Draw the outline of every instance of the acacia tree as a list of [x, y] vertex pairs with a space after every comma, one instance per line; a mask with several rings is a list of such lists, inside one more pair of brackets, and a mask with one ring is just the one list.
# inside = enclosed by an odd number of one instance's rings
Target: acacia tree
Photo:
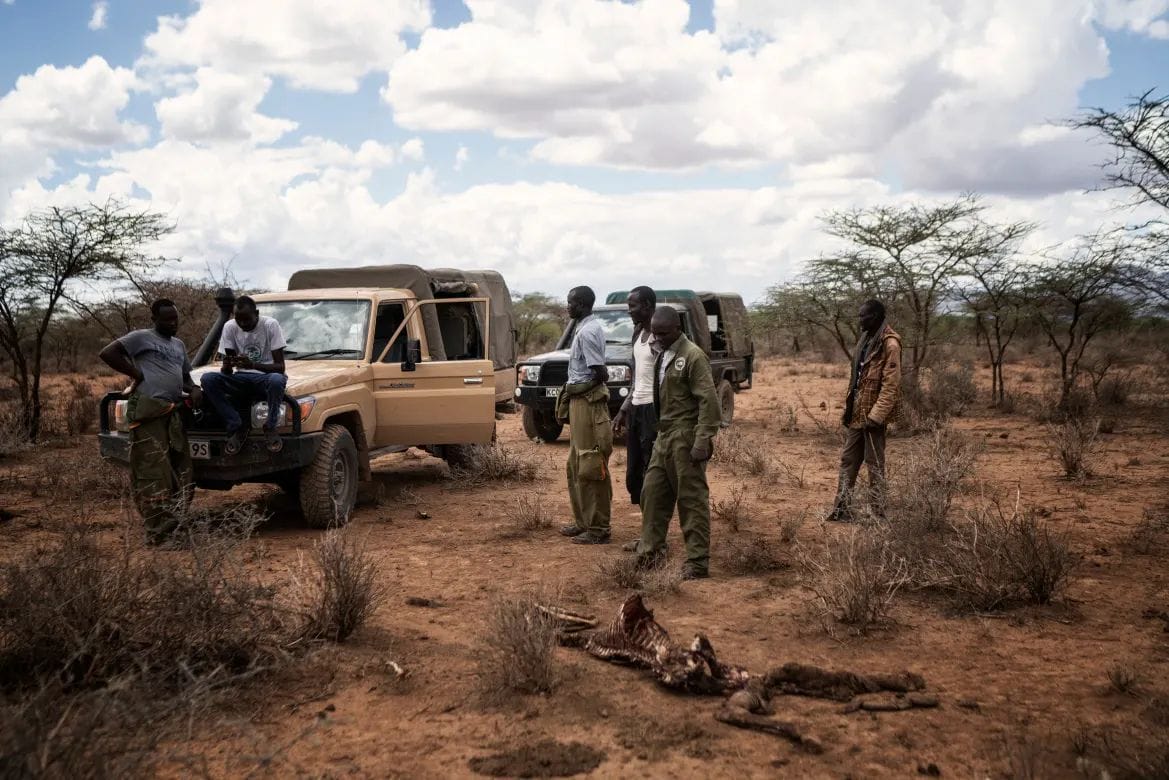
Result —
[[1028, 223], [993, 224], [983, 217], [984, 207], [975, 195], [967, 195], [950, 202], [935, 206], [915, 204], [900, 206], [889, 205], [833, 212], [823, 218], [826, 232], [857, 247], [848, 256], [877, 270], [877, 277], [888, 280], [887, 284], [895, 289], [911, 360], [911, 369], [915, 378], [928, 360], [932, 334], [940, 304], [953, 292], [954, 282], [962, 265], [978, 258], [997, 256], [1018, 243], [1032, 228]]
[[513, 295], [513, 309], [516, 322], [517, 336], [517, 347], [520, 354], [529, 354], [532, 347], [538, 345], [546, 345], [555, 339], [567, 321], [567, 313], [564, 305], [552, 296], [545, 293], [537, 292]]
[[41, 381], [47, 335], [54, 319], [79, 292], [78, 287], [115, 283], [120, 280], [134, 279], [157, 266], [163, 259], [145, 254], [143, 248], [174, 229], [161, 214], [134, 210], [114, 199], [102, 204], [48, 208], [28, 214], [17, 228], [0, 230], [0, 347], [12, 361], [11, 373], [19, 391], [21, 435], [35, 442], [40, 432], [42, 412]]
[[1003, 368], [1006, 352], [1027, 316], [1028, 304], [1024, 291], [1028, 284], [1031, 268], [1017, 257], [1019, 244], [1034, 230], [1034, 226], [1019, 222], [1013, 238], [996, 253], [972, 257], [966, 260], [961, 269], [965, 282], [955, 288], [967, 311], [974, 315], [979, 334], [984, 340], [992, 370], [991, 400], [993, 404], [1004, 404], [1006, 396]]
[[879, 298], [893, 306], [897, 292], [889, 284], [889, 280], [869, 258], [852, 253], [843, 253], [836, 255], [823, 255], [807, 262], [803, 272], [792, 282], [770, 287], [760, 311], [767, 326], [795, 333], [826, 334], [834, 345], [851, 361], [859, 335], [858, 312], [863, 302], [870, 298]]
[[1134, 306], [1123, 295], [1121, 268], [1123, 264], [1123, 245], [1107, 236], [1094, 235], [1082, 238], [1063, 256], [1050, 263], [1037, 265], [1029, 293], [1034, 303], [1034, 319], [1059, 357], [1061, 376], [1059, 406], [1066, 409], [1081, 372], [1086, 350], [1096, 337], [1109, 330], [1120, 328], [1131, 320]]
[[1164, 311], [1169, 311], [1169, 94], [1156, 97], [1150, 89], [1118, 112], [1095, 107], [1070, 122], [1072, 126], [1094, 132], [1111, 148], [1112, 155], [1103, 163], [1104, 189], [1126, 191], [1131, 195], [1130, 206], [1157, 206], [1163, 215], [1132, 227], [1130, 240], [1131, 258], [1122, 271], [1128, 287]]

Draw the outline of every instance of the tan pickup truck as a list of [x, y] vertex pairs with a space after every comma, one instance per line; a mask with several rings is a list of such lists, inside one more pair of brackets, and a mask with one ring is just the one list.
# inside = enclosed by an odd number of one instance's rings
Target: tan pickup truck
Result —
[[[192, 411], [187, 432], [198, 487], [224, 490], [245, 482], [272, 482], [297, 495], [307, 523], [317, 528], [345, 522], [356, 501], [359, 481], [371, 480], [370, 456], [416, 446], [456, 464], [472, 446], [494, 442], [497, 398], [509, 399], [514, 389], [514, 343], [509, 294], [501, 276], [492, 272], [426, 271], [411, 265], [299, 272], [291, 278], [289, 291], [254, 295], [260, 313], [278, 320], [285, 332], [288, 385], [280, 419], [284, 447], [279, 454], [268, 453], [259, 437], [251, 437], [238, 455], [225, 454], [226, 428], [210, 408]], [[117, 462], [128, 463], [124, 396], [112, 392], [101, 403], [100, 453]], [[195, 377], [220, 368], [216, 359], [219, 335], [235, 301], [229, 289], [215, 296], [222, 313], [193, 359]], [[257, 433], [267, 412], [265, 402], [241, 410]], [[505, 356], [493, 363], [493, 350]], [[392, 279], [397, 286], [381, 286]]]

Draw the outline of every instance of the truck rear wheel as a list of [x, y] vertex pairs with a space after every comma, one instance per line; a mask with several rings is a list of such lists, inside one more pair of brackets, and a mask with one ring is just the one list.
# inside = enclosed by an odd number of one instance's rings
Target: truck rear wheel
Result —
[[735, 392], [733, 387], [730, 382], [726, 380], [722, 380], [719, 384], [718, 389], [718, 393], [721, 415], [721, 426], [725, 428], [730, 426], [733, 420], [735, 403]]
[[330, 424], [325, 427], [321, 442], [313, 462], [302, 470], [300, 480], [300, 505], [307, 524], [314, 528], [326, 528], [343, 525], [347, 522], [356, 502], [358, 483], [358, 458], [355, 443], [350, 433], [343, 425]]
[[538, 410], [531, 406], [525, 406], [522, 417], [523, 428], [525, 433], [530, 439], [547, 443], [555, 442], [560, 436], [563, 430], [563, 424], [557, 421], [553, 412]]

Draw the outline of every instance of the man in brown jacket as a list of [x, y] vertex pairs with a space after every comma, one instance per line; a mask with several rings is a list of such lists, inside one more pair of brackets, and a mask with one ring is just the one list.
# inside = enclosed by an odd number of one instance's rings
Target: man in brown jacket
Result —
[[848, 522], [854, 519], [848, 502], [863, 462], [868, 469], [870, 502], [875, 515], [884, 517], [886, 428], [898, 419], [901, 382], [901, 338], [885, 321], [885, 306], [877, 300], [869, 300], [862, 305], [859, 314], [861, 333], [855, 352], [842, 421], [847, 430], [840, 463], [838, 489], [833, 508], [826, 519], [830, 521]]

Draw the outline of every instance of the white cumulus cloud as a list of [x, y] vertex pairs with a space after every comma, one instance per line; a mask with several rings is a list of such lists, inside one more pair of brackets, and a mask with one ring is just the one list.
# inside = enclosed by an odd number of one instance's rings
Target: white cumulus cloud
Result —
[[178, 140], [202, 142], [231, 141], [252, 141], [258, 143], [272, 143], [298, 126], [295, 121], [270, 117], [260, 114], [256, 109], [271, 85], [271, 79], [258, 74], [236, 74], [205, 67], [195, 71], [193, 89], [157, 101], [155, 109], [164, 135]]
[[91, 18], [88, 23], [88, 29], [96, 31], [105, 29], [107, 25], [108, 5], [108, 0], [98, 0], [93, 5]]
[[343, 92], [355, 92], [360, 78], [370, 72], [386, 70], [407, 49], [401, 34], [422, 29], [430, 24], [430, 6], [426, 0], [338, 0], [326, 4], [312, 0], [199, 0], [198, 7], [191, 15], [160, 17], [157, 30], [146, 37], [142, 67], [166, 71], [173, 68], [208, 66], [239, 74], [260, 74], [284, 78], [297, 87]]

